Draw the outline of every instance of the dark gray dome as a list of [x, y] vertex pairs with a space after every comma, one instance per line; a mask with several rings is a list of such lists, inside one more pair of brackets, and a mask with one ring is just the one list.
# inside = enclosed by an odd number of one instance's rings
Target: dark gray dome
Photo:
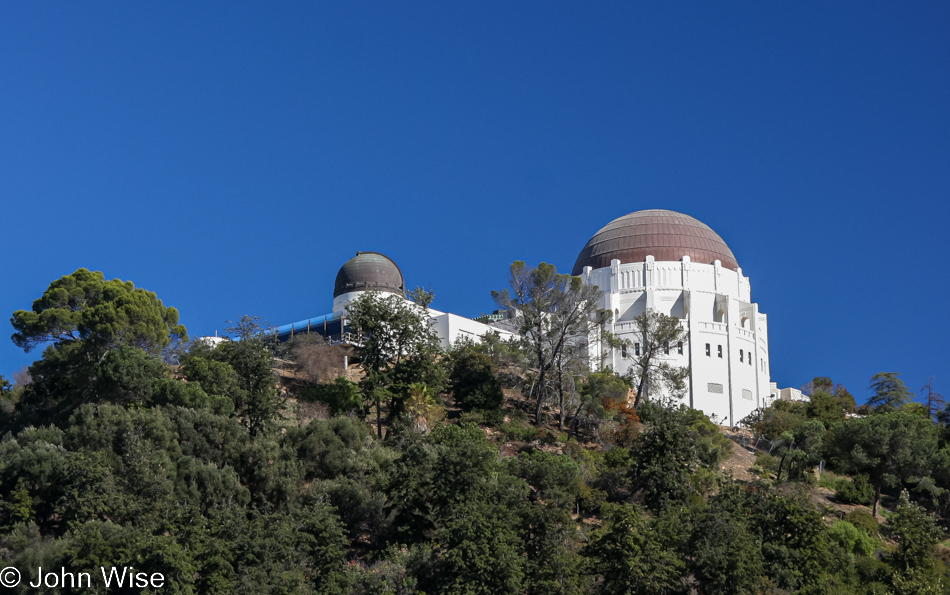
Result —
[[405, 283], [400, 269], [392, 259], [378, 252], [357, 252], [356, 256], [347, 261], [341, 268], [336, 277], [333, 297], [335, 298], [343, 294], [356, 291], [366, 291], [371, 290], [394, 293], [405, 296]]

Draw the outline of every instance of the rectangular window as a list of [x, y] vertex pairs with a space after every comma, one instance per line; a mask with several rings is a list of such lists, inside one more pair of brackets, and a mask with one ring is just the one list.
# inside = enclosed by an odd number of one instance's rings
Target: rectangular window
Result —
[[743, 363], [744, 361], [743, 356], [744, 358], [744, 353], [742, 349], [740, 349], [739, 352], [739, 359], [740, 363]]
[[742, 389], [742, 398], [749, 400], [753, 400], [753, 394], [751, 390], [746, 389]]
[[635, 354], [636, 356], [640, 356], [640, 343], [635, 343]]
[[670, 348], [668, 343], [667, 343], [664, 348], [664, 351], [666, 355], [669, 355], [670, 351]]
[[625, 343], [621, 345], [621, 354], [622, 358], [626, 358], [627, 356], [627, 347], [626, 343]]
[[707, 357], [711, 355], [710, 346], [710, 344], [708, 343], [706, 344], [705, 345], [705, 354]]
[[720, 344], [718, 347], [718, 357], [721, 358], [723, 357], [722, 347]]
[[718, 383], [708, 383], [707, 386], [708, 392], [713, 393], [719, 394], [723, 394], [723, 385]]
[[679, 342], [677, 347], [678, 349], [678, 354], [682, 355], [683, 353], [683, 343], [681, 342]]

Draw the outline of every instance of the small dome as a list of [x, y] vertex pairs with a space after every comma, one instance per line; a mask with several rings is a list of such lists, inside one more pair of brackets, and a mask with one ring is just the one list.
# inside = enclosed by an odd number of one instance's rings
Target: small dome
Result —
[[358, 291], [375, 291], [395, 293], [401, 295], [405, 295], [405, 283], [400, 269], [392, 259], [378, 252], [357, 252], [356, 256], [345, 262], [337, 274], [333, 294], [334, 298], [346, 293]]
[[708, 226], [694, 218], [674, 211], [654, 209], [634, 212], [614, 220], [595, 233], [581, 251], [573, 267], [572, 275], [580, 275], [586, 265], [596, 269], [610, 266], [611, 260], [618, 259], [623, 263], [644, 262], [650, 254], [658, 261], [678, 261], [688, 255], [693, 262], [710, 264], [715, 260], [720, 260], [723, 268], [734, 269], [738, 267], [736, 259], [728, 245]]

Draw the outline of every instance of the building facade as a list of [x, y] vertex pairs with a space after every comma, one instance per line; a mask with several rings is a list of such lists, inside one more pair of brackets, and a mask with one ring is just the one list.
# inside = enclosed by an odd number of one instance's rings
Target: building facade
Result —
[[[768, 406], [775, 398], [803, 398], [780, 391], [771, 383], [767, 317], [752, 300], [750, 279], [745, 276], [729, 246], [710, 227], [687, 215], [667, 210], [643, 210], [615, 219], [596, 233], [582, 249], [571, 273], [604, 291], [600, 308], [603, 328], [626, 342], [624, 347], [611, 347], [595, 332], [588, 345], [592, 370], [609, 368], [622, 375], [630, 370], [642, 341], [634, 318], [649, 311], [678, 318], [686, 338], [681, 344], [668, 346], [658, 357], [674, 366], [689, 368], [688, 388], [681, 401], [722, 424], [735, 425], [755, 409]], [[333, 343], [354, 342], [346, 318], [346, 306], [368, 290], [405, 300], [406, 287], [402, 272], [393, 260], [378, 252], [359, 252], [341, 267], [335, 280], [331, 313], [280, 327], [276, 330], [281, 341], [303, 333], [318, 333]], [[486, 332], [496, 332], [505, 340], [516, 336], [488, 316], [481, 321], [429, 309], [431, 323], [446, 349], [463, 340], [478, 342]]]
[[[338, 272], [335, 280], [331, 313], [277, 327], [277, 338], [284, 341], [301, 334], [317, 334], [334, 343], [345, 343], [356, 342], [360, 338], [352, 336], [346, 315], [346, 307], [366, 292], [373, 291], [393, 299], [405, 299], [405, 282], [401, 270], [393, 260], [382, 253], [360, 251], [343, 265]], [[504, 340], [512, 338], [512, 333], [469, 318], [439, 311], [430, 308], [428, 312], [430, 323], [441, 341], [443, 348], [448, 349], [460, 341], [480, 342], [482, 336], [489, 332], [495, 332]]]
[[632, 213], [614, 220], [595, 234], [582, 249], [572, 272], [604, 292], [600, 308], [611, 313], [604, 317], [605, 328], [628, 343], [624, 348], [610, 347], [593, 336], [590, 344], [591, 368], [610, 368], [623, 375], [629, 370], [641, 342], [634, 319], [649, 310], [678, 318], [687, 338], [682, 344], [670, 347], [659, 355], [672, 366], [689, 367], [689, 388], [682, 402], [725, 424], [734, 425], [758, 407], [766, 407], [773, 397], [770, 383], [767, 317], [752, 300], [750, 280], [743, 273], [729, 247], [712, 229], [694, 218], [668, 210], [646, 210]]

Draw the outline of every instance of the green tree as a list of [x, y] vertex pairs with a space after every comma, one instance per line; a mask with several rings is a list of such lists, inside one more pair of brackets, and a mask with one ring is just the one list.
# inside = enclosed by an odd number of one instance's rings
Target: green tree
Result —
[[33, 381], [24, 393], [18, 406], [22, 422], [62, 421], [81, 403], [114, 400], [129, 402], [147, 400], [152, 379], [158, 376], [158, 357], [174, 341], [187, 340], [187, 333], [175, 308], [167, 307], [153, 293], [117, 279], [106, 281], [102, 273], [80, 269], [53, 282], [39, 299], [35, 300], [31, 311], [17, 310], [10, 319], [15, 331], [12, 337], [14, 343], [28, 352], [40, 345], [47, 345], [42, 358], [29, 368]]
[[822, 422], [826, 428], [830, 428], [845, 419], [845, 410], [842, 406], [841, 402], [831, 393], [823, 389], [819, 389], [812, 392], [809, 396], [809, 401], [807, 407], [808, 417]]
[[237, 402], [242, 402], [240, 381], [234, 368], [228, 362], [215, 360], [215, 356], [225, 358], [225, 350], [219, 353], [209, 346], [196, 342], [188, 353], [181, 359], [181, 370], [188, 382], [198, 384], [209, 395], [222, 396]]
[[435, 575], [436, 593], [451, 595], [498, 595], [521, 592], [523, 588], [525, 559], [519, 537], [515, 530], [512, 514], [499, 507], [478, 500], [463, 504], [434, 536], [436, 546]]
[[896, 486], [900, 481], [922, 475], [937, 447], [936, 427], [929, 419], [899, 411], [850, 420], [834, 427], [834, 447], [838, 464], [847, 471], [867, 474], [875, 488], [873, 511], [875, 515], [883, 486]]
[[[211, 351], [211, 358], [229, 365], [234, 372], [234, 380], [239, 390], [232, 392], [231, 397], [234, 401], [235, 409], [252, 436], [256, 435], [270, 428], [279, 410], [281, 403], [272, 366], [274, 360], [275, 338], [261, 325], [259, 317], [244, 316], [226, 331], [237, 335], [238, 340], [223, 342]], [[221, 376], [228, 376], [227, 371], [221, 370]]]
[[679, 579], [685, 567], [682, 555], [666, 546], [660, 536], [635, 507], [628, 505], [610, 505], [605, 510], [603, 527], [594, 532], [581, 553], [590, 560], [589, 572], [603, 577], [596, 591], [607, 595], [649, 595], [674, 592], [679, 585]]
[[755, 412], [746, 418], [743, 423], [749, 425], [756, 434], [770, 440], [779, 439], [783, 434], [796, 432], [808, 419], [808, 405], [801, 402], [775, 400], [769, 407]]
[[839, 384], [835, 388], [834, 394], [844, 410], [848, 413], [855, 413], [856, 409], [856, 403], [853, 396], [843, 385]]
[[97, 396], [102, 400], [118, 404], [127, 404], [136, 403], [148, 405], [152, 404], [154, 383], [165, 378], [165, 366], [159, 361], [143, 350], [124, 345], [107, 352], [98, 368]]
[[943, 396], [935, 391], [933, 384], [933, 377], [930, 378], [925, 386], [921, 389], [926, 405], [927, 412], [932, 419], [939, 419], [940, 414], [945, 408], [946, 402]]
[[937, 556], [936, 545], [943, 532], [939, 527], [934, 517], [926, 512], [922, 507], [910, 502], [907, 490], [902, 490], [895, 514], [889, 518], [886, 528], [891, 537], [897, 541], [898, 546], [891, 560], [898, 570], [893, 577], [895, 592], [899, 595], [943, 594], [947, 592], [948, 581], [945, 563]]
[[15, 344], [28, 352], [37, 346], [51, 343], [56, 347], [76, 343], [81, 343], [87, 352], [97, 357], [121, 345], [137, 347], [156, 356], [175, 339], [187, 340], [187, 330], [179, 322], [179, 314], [175, 308], [165, 306], [154, 293], [134, 286], [133, 282], [116, 280], [106, 281], [102, 273], [81, 268], [73, 273], [53, 282], [40, 298], [34, 301], [31, 311], [19, 310], [14, 312], [11, 322], [15, 330], [12, 339]]
[[876, 547], [874, 539], [869, 536], [868, 533], [856, 527], [849, 522], [842, 520], [835, 520], [828, 531], [829, 538], [843, 547], [846, 552], [868, 556], [872, 554]]
[[895, 411], [911, 401], [912, 394], [897, 373], [883, 372], [874, 375], [871, 379], [870, 388], [874, 391], [874, 395], [868, 400], [868, 406], [872, 408], [875, 413], [887, 413]]
[[638, 342], [640, 342], [639, 352], [627, 342], [626, 355], [634, 361], [630, 369], [632, 380], [631, 384], [636, 387], [636, 399], [633, 407], [638, 408], [642, 403], [650, 401], [653, 396], [664, 395], [674, 398], [680, 397], [687, 389], [688, 369], [671, 365], [662, 358], [662, 354], [668, 353], [670, 347], [686, 341], [686, 332], [678, 318], [652, 311], [648, 311], [634, 318]]
[[[398, 532], [408, 541], [421, 541], [432, 536], [434, 530], [445, 527], [446, 519], [452, 518], [453, 512], [466, 503], [498, 496], [501, 489], [511, 479], [500, 462], [497, 449], [488, 441], [483, 431], [473, 424], [444, 426], [439, 424], [424, 438], [418, 435], [406, 436], [401, 458], [393, 466], [388, 497], [396, 515], [395, 520]], [[517, 480], [523, 495], [529, 489], [521, 480]]]
[[491, 357], [487, 354], [476, 350], [474, 346], [469, 343], [464, 343], [454, 348], [449, 354], [449, 359], [451, 367], [450, 383], [457, 405], [466, 410], [478, 409], [491, 410], [499, 408], [503, 399], [502, 388], [494, 372]]
[[750, 527], [761, 547], [766, 573], [779, 588], [789, 591], [818, 586], [825, 572], [825, 565], [828, 559], [827, 537], [821, 513], [803, 494], [784, 494], [746, 489], [746, 508]]
[[724, 595], [758, 593], [763, 585], [764, 563], [761, 548], [744, 519], [744, 515], [714, 506], [697, 522], [691, 546], [690, 569], [700, 584], [701, 592], [711, 595]]
[[344, 415], [351, 412], [360, 411], [363, 405], [362, 398], [357, 384], [348, 380], [341, 375], [331, 382], [311, 385], [305, 388], [303, 392], [303, 398], [309, 401], [316, 401], [326, 404], [330, 409], [331, 415]]
[[579, 539], [576, 522], [571, 519], [570, 511], [548, 506], [532, 505], [523, 507], [518, 511], [521, 521], [518, 529], [523, 540], [526, 560], [525, 569], [525, 586], [527, 595], [578, 595], [589, 592], [585, 587], [582, 575], [584, 559], [579, 555]]
[[569, 438], [576, 436], [582, 426], [595, 430], [606, 421], [610, 419], [615, 409], [614, 405], [618, 405], [626, 402], [630, 389], [627, 379], [619, 376], [608, 369], [607, 371], [591, 373], [587, 378], [581, 388], [577, 405], [571, 416], [571, 422], [568, 434]]
[[563, 377], [566, 349], [571, 343], [586, 341], [594, 327], [593, 319], [603, 293], [595, 286], [585, 285], [580, 277], [557, 273], [556, 266], [543, 263], [532, 269], [520, 260], [510, 266], [509, 289], [491, 292], [495, 301], [509, 312], [509, 320], [513, 321], [528, 350], [532, 355], [538, 373], [529, 397], [534, 399], [535, 424], [541, 426], [543, 407], [550, 390], [548, 384], [553, 373], [560, 407], [559, 421], [562, 428], [566, 413]]
[[556, 506], [573, 509], [574, 499], [578, 494], [580, 485], [580, 465], [568, 456], [559, 454], [538, 451], [506, 459], [512, 475], [523, 478], [533, 489], [538, 498], [544, 501], [550, 506]]
[[781, 474], [787, 458], [789, 462], [788, 473], [789, 479], [802, 475], [807, 466], [817, 464], [821, 457], [826, 429], [823, 423], [818, 419], [810, 419], [797, 428], [795, 432], [784, 432], [775, 443], [778, 448], [774, 452], [782, 456], [776, 478], [777, 481], [781, 479]]
[[[421, 382], [438, 394], [445, 384], [445, 370], [438, 357], [441, 352], [441, 343], [430, 321], [427, 308], [388, 294], [382, 295], [377, 292], [366, 292], [347, 306], [347, 318], [360, 337], [359, 353], [364, 373], [360, 386], [364, 395], [372, 399], [376, 407], [378, 436], [382, 437], [381, 405], [384, 400], [389, 400], [391, 420], [399, 413], [399, 403], [409, 395], [410, 385]], [[427, 303], [428, 297], [423, 298], [421, 303]]]
[[689, 409], [684, 406], [676, 409], [649, 402], [642, 410], [648, 429], [638, 439], [633, 450], [633, 460], [630, 470], [635, 488], [642, 496], [648, 508], [655, 511], [664, 509], [674, 504], [687, 504], [698, 489], [690, 478], [701, 464], [695, 447], [694, 438], [691, 432]]

